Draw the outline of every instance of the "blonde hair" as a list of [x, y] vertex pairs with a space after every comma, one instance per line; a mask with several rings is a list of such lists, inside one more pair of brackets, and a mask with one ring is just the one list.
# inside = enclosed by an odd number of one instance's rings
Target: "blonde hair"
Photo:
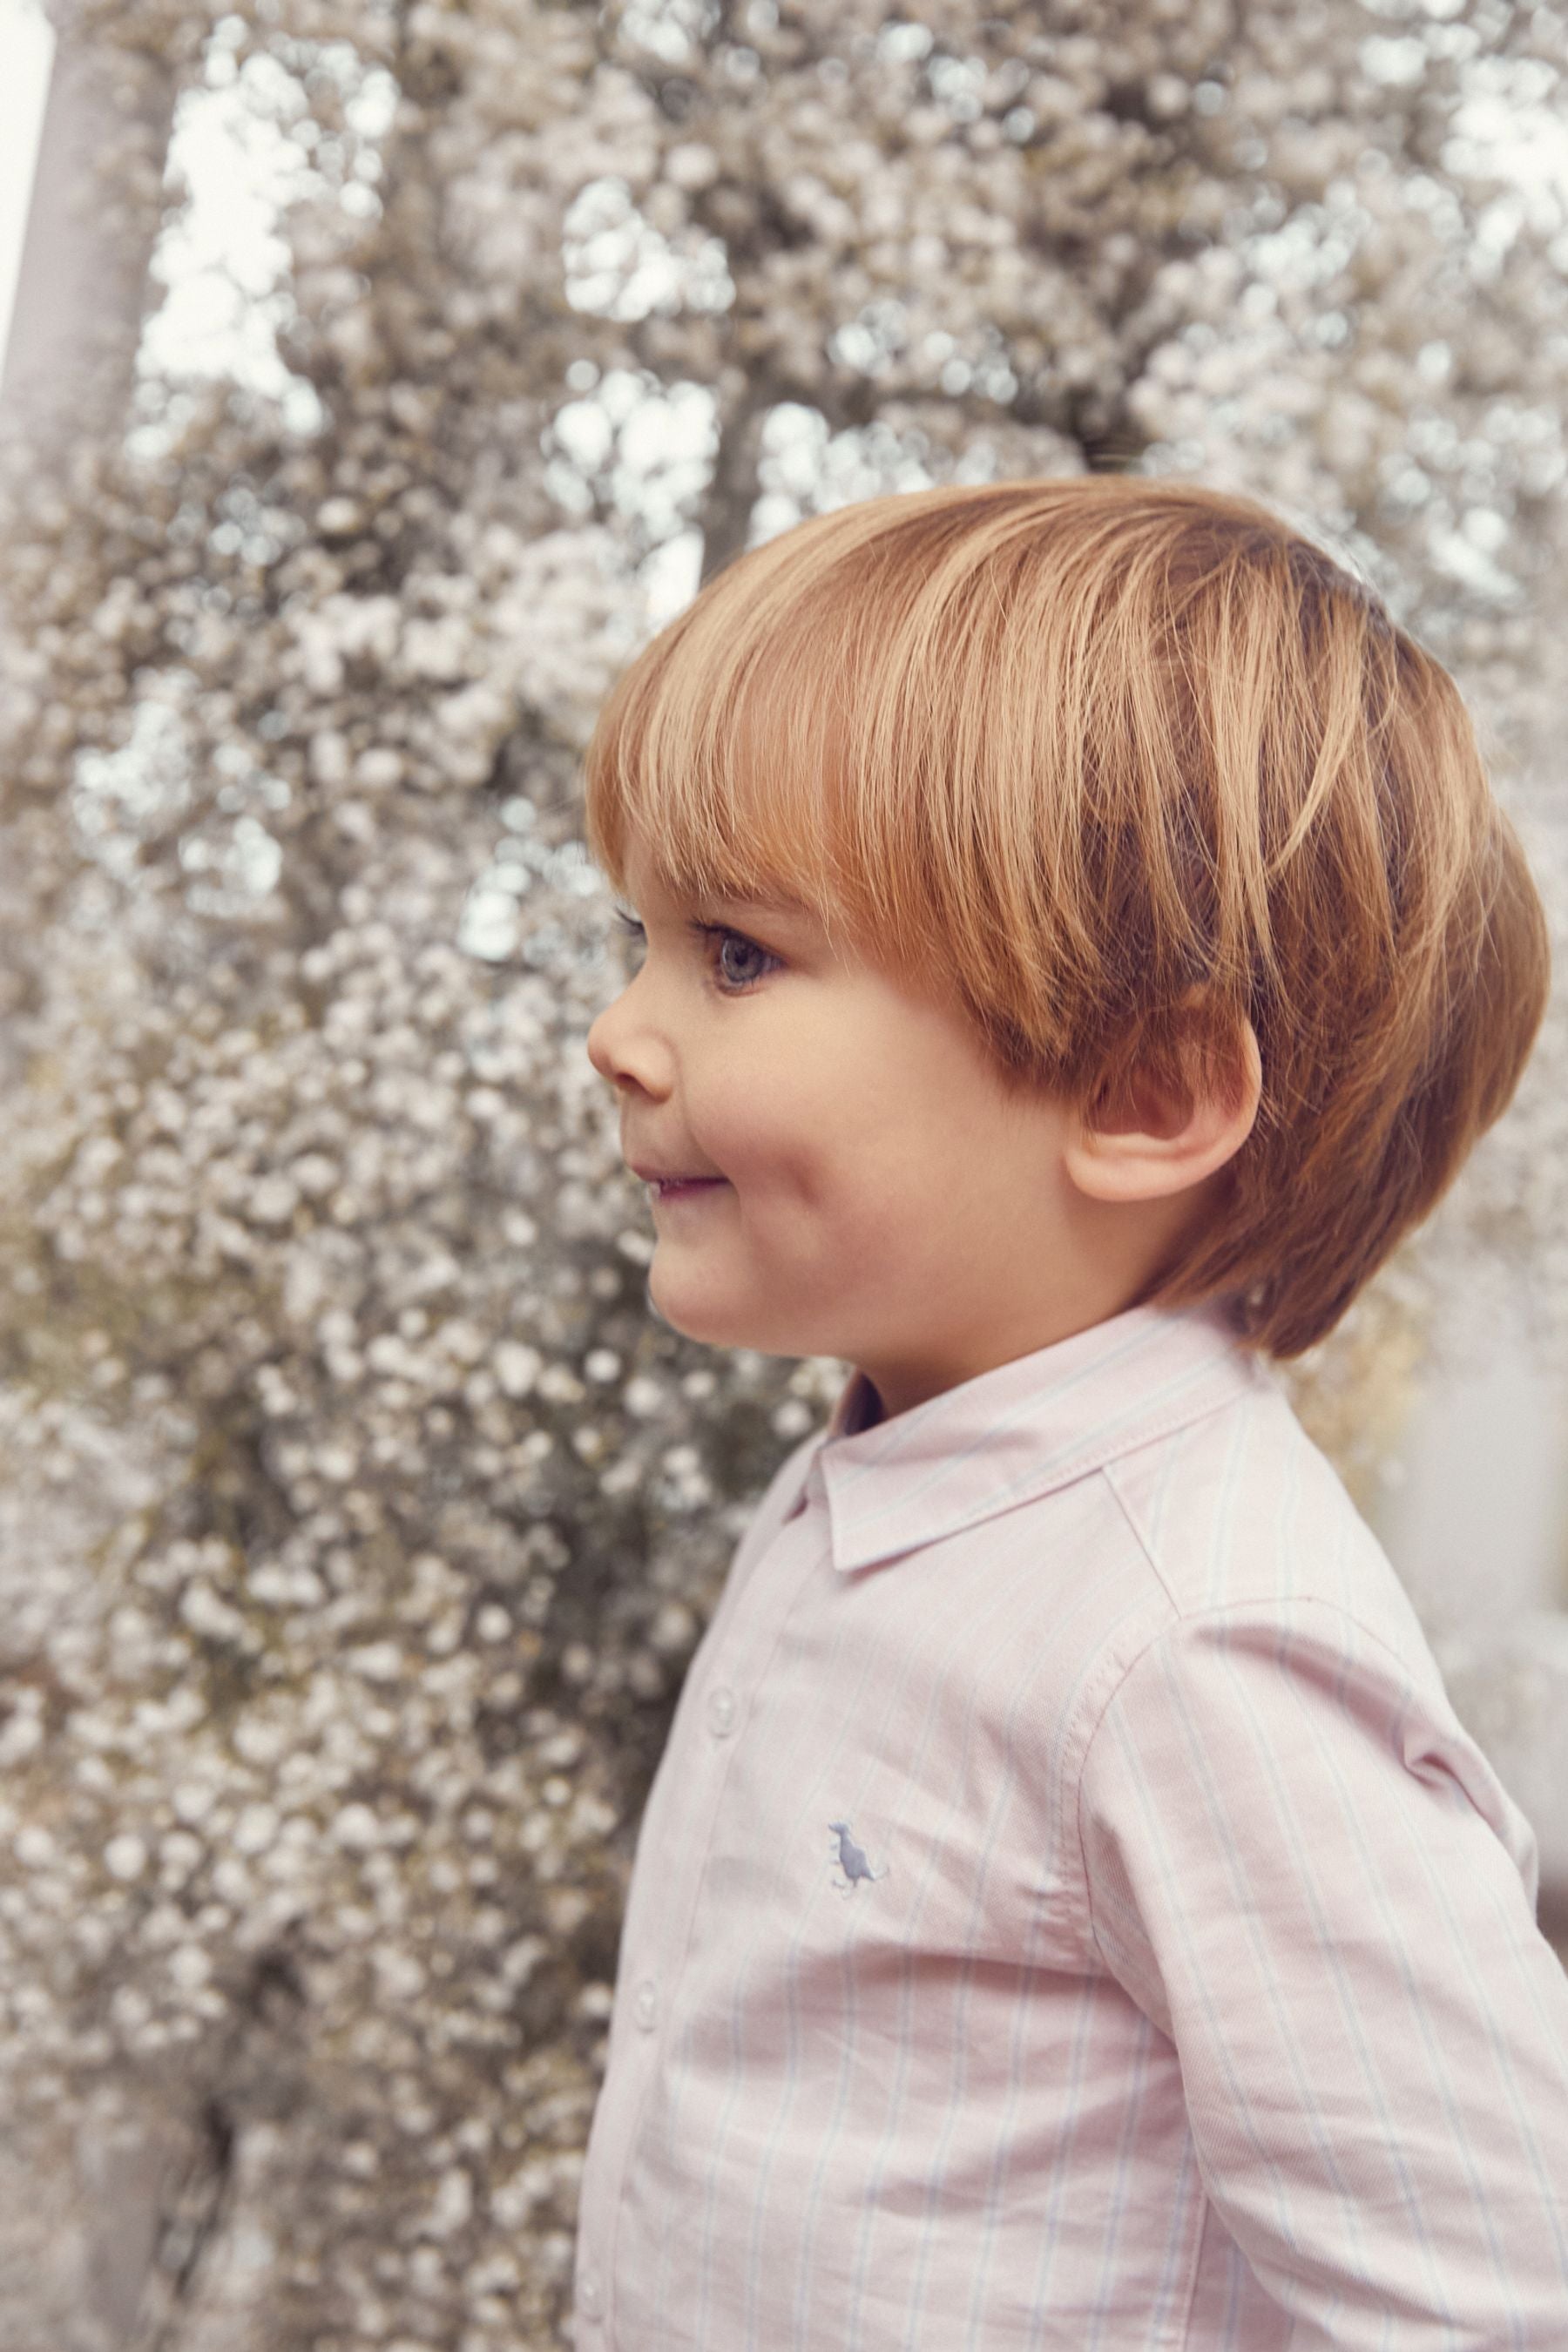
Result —
[[879, 499], [813, 519], [733, 562], [631, 664], [603, 709], [585, 759], [589, 849], [618, 889], [634, 834], [667, 887], [696, 895], [795, 898], [885, 965], [961, 1003], [1001, 1072], [1087, 1105], [1139, 1065], [1188, 1085], [1223, 1083], [1245, 1016], [1258, 1034], [1264, 1076], [1259, 1118], [1232, 1164], [1228, 1200], [1147, 1295], [1172, 1304], [1225, 1295], [1252, 1345], [1289, 1358], [1323, 1336], [1405, 1233], [1426, 1214], [1514, 1089], [1544, 1010], [1549, 960], [1544, 916], [1513, 831], [1491, 795], [1460, 694], [1443, 667], [1336, 562], [1260, 505], [1187, 483], [1100, 476], [949, 488]]

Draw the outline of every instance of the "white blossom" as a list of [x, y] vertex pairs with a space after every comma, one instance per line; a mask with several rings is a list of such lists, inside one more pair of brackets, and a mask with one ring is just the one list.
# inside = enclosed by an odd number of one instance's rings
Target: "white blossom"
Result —
[[[246, 390], [175, 368], [167, 327], [148, 340], [127, 431], [125, 347], [72, 371], [0, 463], [0, 822], [4, 822], [6, 1383], [0, 1386], [0, 1800], [8, 1937], [49, 1955], [47, 1977], [0, 1973], [0, 2078], [16, 2145], [81, 2244], [59, 2270], [97, 2276], [119, 2226], [79, 2186], [77, 2150], [149, 2125], [153, 2090], [194, 2147], [208, 2104], [235, 2128], [222, 2263], [193, 2266], [191, 2330], [276, 2351], [564, 2344], [571, 2235], [641, 1778], [737, 1540], [782, 1455], [826, 1418], [846, 1368], [697, 1349], [647, 1313], [650, 1222], [585, 1034], [622, 975], [604, 887], [582, 856], [580, 751], [619, 667], [725, 557], [813, 512], [894, 488], [1127, 464], [1255, 490], [1346, 551], [1460, 679], [1538, 861], [1564, 956], [1555, 620], [1568, 532], [1562, 370], [1561, 10], [1539, 11], [1500, 49], [1465, 12], [1162, 6], [1054, 23], [939, 0], [907, 19], [867, 0], [739, 7], [299, 0], [238, 15], [169, 0], [62, 0], [56, 18], [107, 77], [114, 130], [86, 201], [100, 256], [152, 252], [163, 224], [164, 80], [249, 110], [290, 194], [249, 313], [271, 356]], [[1502, 1254], [1529, 1263], [1549, 1330], [1568, 1297], [1568, 1090], [1558, 1009], [1516, 1106], [1422, 1235], [1291, 1383], [1352, 1480], [1391, 1440], [1436, 1299]], [[1549, 1805], [1553, 1667], [1539, 1624], [1454, 1661], [1467, 1708]], [[23, 2309], [10, 2332], [53, 2343], [98, 2323]]]

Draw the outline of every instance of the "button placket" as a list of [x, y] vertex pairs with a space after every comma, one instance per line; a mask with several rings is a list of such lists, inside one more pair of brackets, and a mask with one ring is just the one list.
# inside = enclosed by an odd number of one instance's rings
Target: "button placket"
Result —
[[[625, 2105], [615, 2177], [606, 2180], [594, 2200], [613, 2214], [626, 2165], [633, 2159], [647, 2114], [662, 2047], [655, 2032], [668, 2003], [673, 2021], [679, 2006], [679, 1962], [669, 1958], [686, 1952], [724, 1785], [734, 1756], [732, 1739], [744, 1717], [742, 1694], [763, 1670], [797, 1597], [801, 1577], [822, 1550], [821, 1533], [805, 1518], [776, 1529], [753, 1570], [749, 1615], [718, 1628], [721, 1646], [714, 1661], [699, 1661], [702, 1679], [682, 1695], [697, 1702], [696, 1710], [679, 1709], [665, 1762], [677, 1768], [681, 1801], [675, 1801], [675, 1783], [653, 1793], [665, 1816], [658, 1824], [658, 1847], [670, 1867], [646, 1917], [633, 1906], [626, 1925], [645, 1927], [635, 1947], [624, 1944], [623, 1956], [632, 1966], [668, 1963], [662, 1983], [652, 1975], [635, 1978], [628, 2011], [633, 2032], [619, 2077], [607, 2086]], [[579, 2286], [576, 2308], [595, 2327], [592, 2342], [602, 2342], [597, 2324], [605, 2321], [605, 2290], [600, 2275], [589, 2271]]]

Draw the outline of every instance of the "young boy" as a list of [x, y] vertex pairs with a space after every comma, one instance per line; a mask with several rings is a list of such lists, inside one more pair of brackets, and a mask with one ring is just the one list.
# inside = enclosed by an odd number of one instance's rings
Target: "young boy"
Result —
[[854, 1366], [827, 1428], [794, 1449], [766, 1491], [689, 1673], [639, 1834], [602, 2095], [583, 2179], [574, 2328], [585, 2352], [1561, 2352], [1568, 2343], [1568, 1981], [1535, 1925], [1532, 1834], [1459, 1722], [1394, 1572], [1265, 1367], [1322, 1337], [1509, 1100], [1542, 1015], [1547, 972], [1542, 912], [1448, 676], [1334, 562], [1264, 509], [1187, 485], [1095, 477], [936, 490], [840, 509], [741, 558], [644, 652], [607, 703], [587, 761], [590, 845], [647, 926], [647, 960], [590, 1033], [590, 1058], [620, 1096], [626, 1158], [656, 1188], [650, 1299], [695, 1339]]

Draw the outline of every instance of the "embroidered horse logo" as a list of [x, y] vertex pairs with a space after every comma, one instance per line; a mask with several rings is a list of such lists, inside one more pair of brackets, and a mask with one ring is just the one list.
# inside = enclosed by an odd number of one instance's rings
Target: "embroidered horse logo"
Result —
[[828, 1825], [833, 1834], [833, 1856], [844, 1876], [835, 1879], [834, 1884], [842, 1893], [852, 1894], [857, 1882], [872, 1883], [886, 1875], [889, 1866], [886, 1863], [879, 1869], [872, 1869], [865, 1851], [853, 1841], [847, 1822], [836, 1822]]

